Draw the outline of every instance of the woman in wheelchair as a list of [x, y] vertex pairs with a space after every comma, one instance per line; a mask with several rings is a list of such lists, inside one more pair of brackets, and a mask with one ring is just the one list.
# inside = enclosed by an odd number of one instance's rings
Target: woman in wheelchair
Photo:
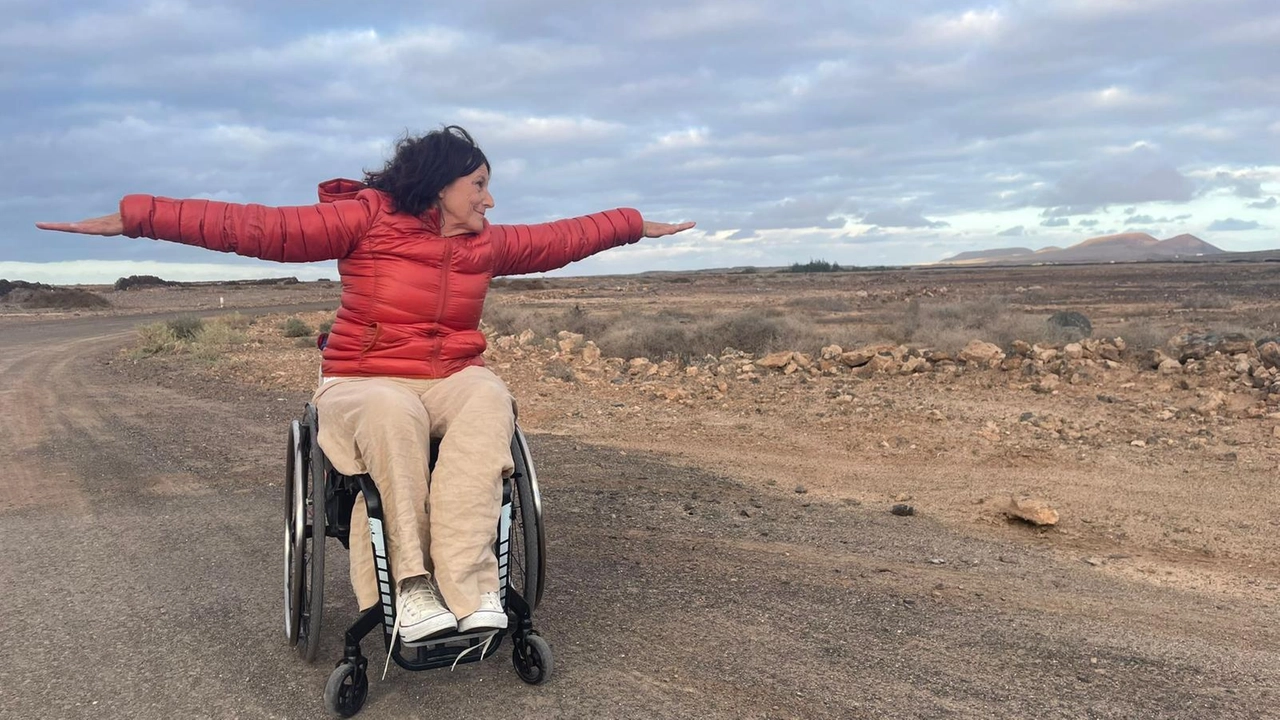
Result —
[[[550, 271], [612, 247], [676, 233], [694, 225], [649, 222], [631, 208], [536, 225], [489, 225], [485, 213], [493, 207], [489, 161], [465, 129], [450, 126], [418, 136], [404, 137], [383, 169], [366, 173], [363, 182], [338, 179], [320, 184], [318, 205], [277, 207], [138, 195], [123, 197], [118, 213], [80, 222], [37, 224], [44, 229], [107, 236], [149, 237], [279, 262], [337, 261], [342, 283], [340, 306], [323, 353], [322, 382], [313, 399], [319, 415], [319, 445], [339, 474], [371, 476], [382, 498], [391, 568], [397, 581], [396, 618], [401, 639], [410, 642], [447, 632], [506, 628], [507, 617], [499, 600], [498, 569], [493, 550], [504, 474], [511, 471], [511, 444], [515, 418], [513, 398], [502, 380], [484, 366], [485, 338], [478, 328], [489, 280], [496, 276]], [[380, 602], [363, 497], [351, 516], [351, 578], [362, 610]], [[429, 470], [430, 437], [442, 437], [433, 472]]]

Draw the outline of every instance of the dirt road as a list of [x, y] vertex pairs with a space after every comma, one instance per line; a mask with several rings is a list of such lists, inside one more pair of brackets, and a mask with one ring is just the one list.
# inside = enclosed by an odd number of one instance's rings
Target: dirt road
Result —
[[[1105, 576], [1022, 543], [984, 541], [957, 535], [924, 517], [897, 517], [855, 505], [814, 502], [785, 483], [770, 491], [615, 449], [588, 446], [532, 432], [550, 531], [550, 579], [538, 623], [557, 653], [557, 675], [547, 686], [527, 687], [516, 678], [504, 652], [477, 666], [416, 675], [393, 669], [385, 681], [374, 680], [362, 718], [509, 716], [559, 718], [1247, 718], [1280, 717], [1280, 637], [1276, 608], [1269, 602], [1165, 588]], [[281, 629], [281, 481], [284, 428], [307, 398], [172, 377], [142, 377], [111, 364], [136, 320], [127, 317], [0, 323], [0, 458], [6, 471], [0, 485], [0, 638], [0, 718], [322, 718], [322, 688], [354, 608], [339, 547], [331, 541], [323, 661], [305, 666], [285, 646]], [[373, 663], [382, 664], [378, 647], [365, 643]]]

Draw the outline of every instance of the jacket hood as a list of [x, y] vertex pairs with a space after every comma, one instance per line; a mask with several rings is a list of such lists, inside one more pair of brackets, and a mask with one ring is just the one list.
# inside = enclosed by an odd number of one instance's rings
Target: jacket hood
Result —
[[318, 192], [320, 202], [329, 203], [344, 200], [355, 199], [358, 192], [367, 188], [364, 183], [354, 180], [338, 178], [319, 183]]
[[[365, 183], [355, 180], [338, 178], [322, 182], [318, 187], [318, 194], [321, 203], [331, 203], [339, 201], [356, 199], [359, 193], [366, 190], [371, 190]], [[439, 234], [441, 227], [440, 209], [432, 208], [418, 219], [428, 231]], [[386, 203], [392, 202], [385, 194], [375, 190], [374, 192], [382, 195]], [[486, 219], [485, 226], [489, 225]]]

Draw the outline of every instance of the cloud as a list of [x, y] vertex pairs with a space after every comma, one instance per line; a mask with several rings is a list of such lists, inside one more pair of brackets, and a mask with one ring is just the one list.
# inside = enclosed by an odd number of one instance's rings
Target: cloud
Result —
[[1078, 221], [1078, 225], [1084, 227], [1090, 228], [1095, 227], [1100, 224], [1099, 220], [1091, 218]]
[[1278, 204], [1277, 198], [1273, 196], [1263, 201], [1254, 202], [1247, 205], [1247, 207], [1255, 209], [1274, 209]]
[[1004, 237], [1020, 237], [1026, 235], [1024, 227], [1020, 225], [1018, 226], [1011, 227], [997, 233], [997, 236]]
[[1054, 186], [1040, 194], [1033, 204], [1047, 207], [1059, 215], [1068, 214], [1063, 208], [1071, 208], [1069, 214], [1079, 214], [1096, 210], [1104, 206], [1121, 203], [1164, 202], [1186, 202], [1192, 199], [1196, 185], [1158, 153], [1142, 145], [1131, 150], [1113, 155], [1097, 161], [1079, 166], [1063, 175]]
[[1132, 224], [1152, 224], [1158, 222], [1152, 215], [1141, 214], [1143, 215], [1132, 215], [1126, 218], [1125, 222]]
[[1238, 196], [1244, 198], [1260, 198], [1263, 194], [1261, 187], [1262, 179], [1256, 176], [1251, 171], [1239, 171], [1235, 172], [1219, 171], [1214, 176], [1205, 186], [1204, 191], [1208, 191], [1216, 189], [1226, 189]]
[[894, 208], [885, 208], [869, 212], [861, 218], [864, 224], [883, 227], [904, 228], [940, 228], [949, 227], [949, 224], [943, 221], [935, 221], [927, 219], [918, 208], [906, 207], [896, 207]]
[[[581, 0], [486, 0], [432, 5], [366, 0], [358, 12], [332, 3], [168, 0], [114, 2], [8, 0], [0, 33], [0, 87], [8, 109], [0, 118], [0, 154], [16, 172], [0, 174], [0, 256], [10, 261], [53, 262], [72, 258], [220, 264], [238, 260], [166, 244], [61, 239], [52, 243], [32, 229], [32, 221], [103, 214], [127, 191], [289, 205], [314, 201], [317, 181], [379, 166], [397, 135], [457, 121], [474, 132], [494, 164], [495, 222], [534, 222], [626, 205], [656, 219], [693, 219], [724, 243], [715, 249], [645, 242], [655, 252], [624, 255], [628, 263], [697, 264], [728, 253], [748, 264], [778, 264], [808, 257], [808, 243], [840, 262], [909, 262], [932, 259], [939, 244], [967, 242], [1031, 220], [1016, 212], [1034, 207], [1040, 227], [1094, 227], [1106, 208], [1213, 218], [1229, 215], [1224, 195], [1265, 203], [1280, 185], [1273, 69], [1280, 65], [1273, 0], [1197, 3], [1187, 0], [998, 2], [962, 7], [936, 0], [866, 9], [866, 3], [798, 3], [793, 0], [653, 0], [642, 8]], [[1133, 37], [1161, 37], [1159, 62]], [[574, 272], [626, 266], [605, 259], [572, 267]], [[859, 220], [885, 231], [857, 235]]]
[[1249, 221], [1232, 218], [1214, 220], [1207, 228], [1209, 231], [1220, 232], [1246, 231], [1262, 228], [1261, 224], [1255, 221]]

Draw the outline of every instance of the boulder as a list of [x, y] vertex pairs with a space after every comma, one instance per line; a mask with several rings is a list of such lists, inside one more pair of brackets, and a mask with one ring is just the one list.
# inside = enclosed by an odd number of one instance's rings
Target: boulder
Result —
[[584, 345], [585, 340], [582, 334], [566, 331], [562, 331], [557, 334], [558, 347], [562, 353], [574, 353]]
[[1049, 317], [1047, 323], [1052, 333], [1065, 338], [1076, 340], [1091, 337], [1093, 329], [1090, 320], [1084, 315], [1078, 312], [1070, 311], [1058, 311]]
[[1059, 513], [1046, 502], [1042, 500], [1028, 497], [1011, 497], [1009, 503], [1003, 512], [1010, 517], [1039, 526], [1049, 526], [1056, 525], [1059, 520]]
[[1280, 343], [1273, 341], [1268, 341], [1257, 347], [1259, 358], [1264, 367], [1271, 368], [1280, 368]]
[[768, 355], [756, 361], [756, 365], [769, 369], [782, 369], [792, 362], [793, 351], [780, 351]]
[[997, 367], [1005, 356], [1004, 352], [996, 345], [975, 339], [970, 341], [959, 354], [959, 359], [969, 364], [980, 365], [991, 367]]

